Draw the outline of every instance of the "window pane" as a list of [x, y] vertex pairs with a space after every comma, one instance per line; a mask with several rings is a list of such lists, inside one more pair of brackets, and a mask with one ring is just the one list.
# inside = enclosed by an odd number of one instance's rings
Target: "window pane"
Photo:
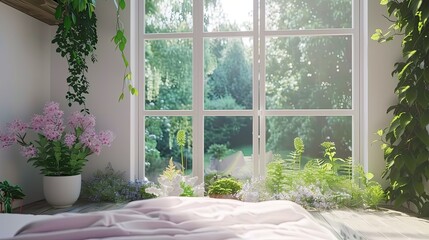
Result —
[[182, 32], [191, 32], [193, 19], [192, 18], [192, 0], [161, 0], [153, 1], [145, 0], [145, 33], [159, 33]]
[[[186, 174], [190, 174], [192, 171], [192, 126], [191, 117], [176, 117], [157, 116], [153, 117], [145, 117], [145, 161], [146, 177], [151, 181], [157, 182], [158, 177], [168, 165], [170, 157], [174, 162], [178, 170], [179, 169], [184, 168]], [[177, 135], [180, 130], [185, 131], [185, 142], [177, 141]]]
[[291, 30], [314, 29], [337, 28], [352, 28], [352, 0], [266, 0], [266, 28], [269, 30]]
[[350, 36], [325, 36], [321, 37], [278, 37], [267, 39], [266, 48], [266, 105], [267, 109], [350, 109], [352, 106], [352, 40]]
[[304, 146], [304, 152], [302, 155], [301, 168], [311, 159], [324, 159], [324, 150], [321, 145], [324, 142], [334, 142], [336, 149], [336, 156], [345, 159], [352, 156], [352, 117], [345, 116], [325, 117], [281, 117], [275, 116], [267, 118], [267, 138], [266, 142], [267, 156], [267, 161], [272, 160], [273, 156], [277, 154], [283, 159], [291, 159], [290, 154], [294, 149], [294, 138], [299, 137], [303, 140]]
[[204, 124], [204, 164], [205, 174], [215, 173], [228, 175], [229, 174], [238, 178], [250, 178], [253, 173], [253, 169], [252, 154], [253, 150], [252, 145], [252, 121], [251, 117], [227, 117], [218, 116], [214, 117], [205, 117]]
[[224, 31], [251, 31], [253, 28], [253, 0], [222, 0], [212, 1], [204, 0], [204, 27], [205, 31], [211, 32]]
[[191, 109], [192, 99], [192, 41], [188, 39], [175, 39], [173, 40], [149, 40], [145, 41], [145, 73], [146, 109], [151, 110], [187, 110]]
[[204, 45], [205, 97], [205, 109], [210, 110], [227, 110], [252, 109], [252, 80], [253, 42], [251, 38], [211, 38], [205, 40]]

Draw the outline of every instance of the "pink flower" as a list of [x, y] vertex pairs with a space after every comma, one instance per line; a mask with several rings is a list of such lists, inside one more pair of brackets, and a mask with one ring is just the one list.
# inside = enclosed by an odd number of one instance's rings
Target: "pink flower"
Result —
[[4, 148], [9, 147], [15, 143], [16, 143], [17, 139], [16, 140], [16, 135], [8, 133], [9, 134], [5, 133], [4, 134], [0, 134], [0, 148]]
[[22, 146], [21, 150], [21, 154], [26, 158], [31, 158], [36, 156], [37, 155], [37, 151], [36, 147], [32, 146], [34, 145], [31, 145], [27, 146]]
[[100, 141], [98, 139], [94, 139], [94, 140], [91, 147], [90, 146], [91, 151], [97, 155], [99, 155], [101, 152], [102, 145]]
[[92, 128], [96, 127], [95, 126], [95, 116], [91, 115], [85, 115], [83, 119], [82, 124], [83, 129]]
[[101, 131], [98, 136], [99, 139], [102, 145], [106, 145], [106, 146], [110, 147], [112, 142], [113, 142], [114, 138], [115, 138], [113, 132], [112, 132], [109, 130], [105, 131]]
[[92, 115], [85, 115], [80, 112], [74, 112], [69, 119], [69, 123], [68, 121], [69, 126], [75, 129], [79, 127], [85, 130], [89, 128], [94, 128], [95, 126], [95, 117]]
[[76, 136], [74, 134], [68, 133], [65, 136], [64, 141], [66, 145], [66, 146], [70, 147], [74, 144], [76, 140]]
[[80, 136], [79, 140], [94, 153], [98, 155], [100, 154], [101, 150], [102, 144], [97, 135], [94, 129], [90, 128], [92, 129], [88, 129]]
[[62, 132], [65, 129], [59, 128], [53, 124], [48, 124], [44, 127], [43, 131], [43, 135], [49, 140], [58, 140], [61, 138]]
[[30, 125], [32, 129], [36, 132], [42, 132], [45, 124], [45, 120], [44, 116], [36, 114], [32, 119]]
[[[4, 148], [17, 143], [22, 146], [21, 153], [27, 158], [32, 158], [38, 155], [36, 146], [44, 147], [48, 154], [52, 156], [52, 149], [59, 145], [52, 141], [63, 141], [60, 151], [70, 155], [71, 147], [78, 142], [82, 143], [84, 147], [76, 150], [86, 156], [94, 153], [98, 155], [101, 153], [102, 146], [110, 146], [115, 136], [111, 131], [103, 131], [99, 133], [95, 130], [95, 117], [92, 115], [86, 115], [80, 112], [74, 112], [67, 123], [73, 128], [71, 132], [65, 132], [64, 120], [63, 118], [64, 112], [60, 110], [58, 103], [50, 102], [45, 105], [42, 115], [37, 114], [32, 117], [30, 124], [25, 123], [19, 120], [16, 120], [7, 125], [7, 128], [4, 132], [0, 132], [0, 147]], [[39, 134], [39, 141], [26, 140], [26, 132], [30, 129]], [[42, 157], [37, 160], [42, 168], [45, 163]], [[46, 145], [39, 142], [44, 136], [48, 141]], [[77, 128], [83, 131], [76, 131]], [[76, 134], [80, 134], [79, 138]]]
[[21, 135], [25, 134], [25, 132], [29, 127], [29, 125], [25, 123], [20, 120], [15, 120], [11, 122], [8, 127], [8, 130], [11, 134], [18, 135], [16, 134]]
[[59, 107], [59, 103], [53, 102], [48, 102], [47, 104], [46, 102], [43, 112], [46, 115], [53, 115], [59, 112], [59, 111], [62, 112]]

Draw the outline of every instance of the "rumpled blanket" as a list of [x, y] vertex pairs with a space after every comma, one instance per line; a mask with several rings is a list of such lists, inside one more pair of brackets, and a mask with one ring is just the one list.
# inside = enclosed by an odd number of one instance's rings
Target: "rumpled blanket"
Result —
[[221, 240], [244, 239], [254, 240], [297, 239], [309, 240], [313, 239], [328, 240], [337, 238], [330, 231], [316, 222], [310, 213], [297, 204], [289, 201], [278, 200], [255, 203], [243, 202], [235, 200], [204, 198], [178, 197], [165, 197], [161, 198], [131, 202], [121, 209], [88, 213], [68, 213], [58, 214], [51, 218], [30, 223], [19, 230], [13, 239], [18, 240], [36, 239], [47, 240], [96, 239], [112, 239], [167, 240]]

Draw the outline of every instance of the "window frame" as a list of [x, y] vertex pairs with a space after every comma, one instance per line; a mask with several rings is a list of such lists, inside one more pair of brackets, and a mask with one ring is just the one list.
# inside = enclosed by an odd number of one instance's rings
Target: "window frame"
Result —
[[[204, 3], [200, 0], [193, 0], [193, 32], [163, 33], [145, 33], [144, 15], [144, 1], [133, 1], [138, 10], [135, 30], [138, 35], [134, 38], [137, 42], [137, 55], [134, 59], [138, 62], [133, 72], [137, 72], [139, 93], [138, 101], [135, 105], [138, 131], [137, 142], [137, 160], [135, 164], [135, 174], [141, 179], [145, 177], [145, 139], [144, 135], [145, 117], [156, 116], [188, 116], [192, 118], [193, 137], [192, 158], [193, 156], [192, 174], [198, 177], [200, 183], [204, 178], [204, 116], [246, 116], [252, 118], [252, 131], [259, 134], [252, 134], [253, 152], [253, 176], [265, 176], [265, 161], [260, 161], [266, 157], [266, 117], [281, 116], [285, 117], [300, 116], [306, 117], [319, 116], [325, 117], [334, 116], [350, 116], [352, 120], [352, 152], [353, 164], [363, 164], [362, 158], [364, 150], [363, 146], [365, 141], [360, 137], [365, 134], [362, 128], [363, 116], [362, 112], [364, 108], [363, 100], [363, 66], [362, 55], [363, 50], [362, 29], [362, 0], [352, 0], [352, 28], [347, 28], [292, 30], [284, 30], [274, 31], [265, 29], [265, 0], [253, 0], [253, 30], [238, 32], [204, 32]], [[347, 35], [351, 37], [352, 45], [352, 108], [346, 109], [266, 109], [265, 85], [266, 81], [265, 69], [266, 63], [265, 49], [267, 37], [328, 36], [335, 36], [338, 35]], [[204, 110], [204, 54], [204, 38], [230, 38], [232, 37], [248, 37], [253, 38], [253, 78], [252, 82], [253, 110]], [[145, 70], [145, 40], [153, 40], [176, 39], [179, 38], [187, 38], [192, 39], [193, 50], [192, 57], [192, 110], [145, 110], [145, 87], [144, 82]]]

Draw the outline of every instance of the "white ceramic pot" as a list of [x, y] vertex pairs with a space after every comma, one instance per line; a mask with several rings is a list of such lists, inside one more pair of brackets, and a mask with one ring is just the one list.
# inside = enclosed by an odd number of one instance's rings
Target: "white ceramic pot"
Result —
[[81, 175], [67, 176], [43, 176], [43, 187], [45, 199], [47, 202], [55, 208], [66, 208], [72, 206], [76, 202], [79, 197], [81, 189]]

